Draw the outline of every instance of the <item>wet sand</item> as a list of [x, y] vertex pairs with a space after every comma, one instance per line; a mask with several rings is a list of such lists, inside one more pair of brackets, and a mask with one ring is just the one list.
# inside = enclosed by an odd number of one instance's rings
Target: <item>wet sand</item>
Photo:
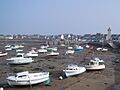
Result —
[[[5, 89], [6, 90], [115, 90], [114, 88], [114, 84], [120, 84], [117, 82], [120, 82], [119, 75], [120, 77], [119, 66], [120, 63], [117, 63], [113, 62], [119, 55], [114, 53], [110, 51], [106, 52], [103, 52], [95, 51], [94, 56], [93, 53], [91, 51], [90, 54], [86, 48], [83, 52], [75, 52], [75, 54], [71, 55], [65, 55], [65, 52], [66, 48], [64, 47], [59, 46], [57, 50], [61, 53], [60, 54], [59, 56], [51, 57], [46, 57], [46, 55], [40, 54], [39, 53], [39, 57], [33, 59], [36, 60], [32, 63], [27, 65], [7, 65], [7, 63], [6, 59], [11, 57], [11, 56], [15, 55], [15, 51], [12, 51], [8, 52], [8, 56], [2, 57], [0, 57], [0, 85], [4, 87]], [[15, 86], [11, 87], [7, 85], [6, 78], [8, 73], [14, 73], [22, 71], [26, 71], [26, 70], [31, 72], [48, 71], [50, 72], [50, 77], [52, 81], [52, 82], [50, 86], [46, 86], [43, 84], [44, 83], [31, 86], [27, 86], [17, 87]], [[71, 77], [61, 80], [59, 80], [59, 76], [62, 75], [62, 70], [69, 64], [76, 64], [80, 66], [84, 66], [86, 63], [92, 56], [100, 57], [99, 58], [104, 60], [106, 65], [106, 66], [105, 70], [97, 71], [88, 71], [82, 74], [75, 77]], [[30, 51], [30, 46], [25, 46], [24, 50], [25, 50], [26, 53], [29, 49]], [[3, 50], [4, 46], [1, 46], [0, 49]], [[119, 80], [117, 80], [118, 78]]]

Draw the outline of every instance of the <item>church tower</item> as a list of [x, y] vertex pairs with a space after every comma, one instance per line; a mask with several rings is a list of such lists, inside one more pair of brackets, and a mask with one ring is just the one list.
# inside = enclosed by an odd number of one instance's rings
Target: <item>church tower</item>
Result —
[[111, 30], [109, 26], [107, 35], [106, 40], [110, 42], [112, 40], [111, 35]]

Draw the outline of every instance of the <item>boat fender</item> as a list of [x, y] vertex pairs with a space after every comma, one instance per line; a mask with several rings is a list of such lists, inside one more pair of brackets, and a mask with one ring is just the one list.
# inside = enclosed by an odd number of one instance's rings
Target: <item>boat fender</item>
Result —
[[0, 90], [4, 90], [1, 86], [0, 89]]
[[61, 80], [63, 80], [63, 77], [61, 76], [58, 78]]
[[49, 78], [48, 80], [44, 82], [46, 86], [50, 86], [51, 84], [51, 80]]

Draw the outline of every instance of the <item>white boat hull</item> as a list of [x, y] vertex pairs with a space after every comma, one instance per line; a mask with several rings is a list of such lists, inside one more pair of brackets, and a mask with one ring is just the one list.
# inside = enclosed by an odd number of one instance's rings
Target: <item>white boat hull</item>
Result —
[[28, 64], [34, 61], [34, 60], [31, 59], [33, 58], [29, 58], [19, 57], [12, 57], [14, 58], [7, 59], [9, 65], [10, 64]]
[[9, 53], [0, 53], [0, 57], [5, 56]]
[[46, 55], [51, 56], [58, 56], [60, 54], [56, 52], [57, 53], [49, 53]]
[[36, 78], [35, 75], [33, 78], [33, 76], [25, 78], [21, 78], [17, 79], [13, 76], [8, 77], [7, 80], [8, 84], [12, 86], [15, 85], [31, 85], [41, 83], [46, 81], [49, 80], [49, 72], [46, 74], [41, 75], [37, 74], [39, 75], [36, 74]]
[[29, 60], [25, 59], [27, 60], [23, 59], [25, 60], [11, 60], [10, 59], [9, 64], [18, 64], [16, 65], [21, 64], [28, 64], [33, 62], [35, 60]]
[[82, 69], [76, 70], [63, 70], [64, 74], [65, 72], [66, 77], [68, 77], [78, 75], [86, 71], [87, 70], [83, 67], [80, 68]]
[[47, 53], [47, 50], [45, 49], [39, 49], [38, 52], [41, 53]]
[[5, 48], [10, 48], [12, 46], [10, 45], [6, 45]]
[[38, 54], [27, 54], [24, 56], [31, 57], [38, 57]]
[[18, 50], [15, 51], [17, 52], [23, 52], [23, 50], [22, 49], [18, 49]]
[[4, 50], [9, 51], [13, 50], [11, 49], [13, 48], [7, 48]]
[[47, 78], [35, 80], [33, 80], [29, 81], [31, 80], [19, 81], [7, 80], [8, 84], [11, 85], [31, 85], [41, 83], [50, 79], [49, 78], [48, 76]]
[[55, 48], [47, 48], [48, 51], [57, 51], [58, 50], [57, 47], [53, 47]]
[[101, 65], [97, 66], [93, 65], [85, 65], [86, 70], [100, 70], [105, 69], [105, 65]]
[[73, 50], [68, 50], [67, 49], [66, 54], [74, 54], [75, 51]]

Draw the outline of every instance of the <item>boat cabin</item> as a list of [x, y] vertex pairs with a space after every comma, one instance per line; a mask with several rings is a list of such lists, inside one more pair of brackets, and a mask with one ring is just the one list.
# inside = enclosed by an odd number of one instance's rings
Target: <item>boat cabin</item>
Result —
[[17, 78], [24, 78], [28, 77], [29, 72], [27, 71], [22, 72], [18, 73], [14, 76]]
[[104, 65], [104, 61], [99, 59], [100, 58], [95, 58], [94, 60], [90, 60], [89, 66], [90, 65]]
[[24, 53], [19, 53], [15, 56], [18, 57], [23, 57], [24, 55]]
[[76, 65], [70, 64], [72, 65], [68, 65], [66, 69], [67, 70], [78, 70], [78, 66]]

